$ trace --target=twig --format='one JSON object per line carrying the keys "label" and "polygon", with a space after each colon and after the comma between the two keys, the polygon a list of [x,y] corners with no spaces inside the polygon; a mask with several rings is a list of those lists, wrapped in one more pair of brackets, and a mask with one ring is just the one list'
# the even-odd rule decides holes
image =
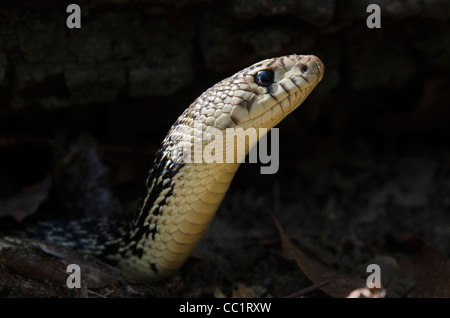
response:
{"label": "twig", "polygon": [[303,295],[308,293],[326,286],[330,284],[331,283],[327,280],[324,281],[319,283],[317,283],[312,285],[308,287],[293,293],[289,295],[285,296],[285,298],[296,298]]}

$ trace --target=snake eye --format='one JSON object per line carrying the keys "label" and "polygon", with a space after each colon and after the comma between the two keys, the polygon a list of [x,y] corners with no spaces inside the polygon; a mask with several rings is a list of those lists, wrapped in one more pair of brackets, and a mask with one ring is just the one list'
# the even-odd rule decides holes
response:
{"label": "snake eye", "polygon": [[260,86],[266,87],[272,84],[274,80],[274,72],[270,70],[263,70],[256,73],[255,78],[255,82]]}

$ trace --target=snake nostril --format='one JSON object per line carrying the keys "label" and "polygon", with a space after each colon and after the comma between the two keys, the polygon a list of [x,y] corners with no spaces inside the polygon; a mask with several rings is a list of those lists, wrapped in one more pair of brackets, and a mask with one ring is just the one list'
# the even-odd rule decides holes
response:
{"label": "snake nostril", "polygon": [[302,73],[306,73],[308,70],[308,66],[305,64],[301,64],[300,67],[300,69]]}

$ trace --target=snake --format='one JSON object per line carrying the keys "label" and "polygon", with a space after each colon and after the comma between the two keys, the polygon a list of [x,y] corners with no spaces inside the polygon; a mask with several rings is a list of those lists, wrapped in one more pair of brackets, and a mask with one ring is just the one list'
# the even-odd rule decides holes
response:
{"label": "snake", "polygon": [[[226,146],[225,138],[230,131],[256,129],[259,133],[255,139],[245,138],[243,156],[269,131],[300,105],[322,79],[324,74],[324,63],[315,55],[299,55],[293,54],[263,60],[243,69],[206,90],[182,113],[171,127],[155,155],[155,159],[147,177],[143,194],[137,210],[129,216],[120,221],[108,217],[65,221],[59,226],[53,222],[41,222],[38,227],[31,230],[35,238],[54,242],[95,255],[117,267],[124,277],[131,281],[154,282],[164,279],[177,272],[189,257],[207,230],[223,199],[242,161],[237,156],[232,160],[187,160],[185,154],[196,149],[206,150],[214,140],[219,145]],[[220,140],[218,132],[223,133]]]}

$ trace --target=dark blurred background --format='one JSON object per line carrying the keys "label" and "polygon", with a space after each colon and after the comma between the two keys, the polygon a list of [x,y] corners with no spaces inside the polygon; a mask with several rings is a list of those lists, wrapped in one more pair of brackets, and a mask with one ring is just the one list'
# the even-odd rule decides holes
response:
{"label": "dark blurred background", "polygon": [[[211,229],[198,251],[217,251],[225,255],[252,238],[271,239],[277,236],[270,214],[279,219],[289,235],[304,242],[318,242],[340,261],[356,262],[365,248],[379,244],[389,235],[403,233],[417,235],[448,255],[450,248],[449,228],[450,196],[450,2],[441,0],[427,1],[397,0],[376,1],[212,0],[100,0],[78,1],[82,11],[81,29],[68,29],[66,7],[71,1],[5,1],[0,6],[0,215],[21,219],[47,213],[52,214],[128,212],[136,208],[140,192],[155,152],[170,126],[188,105],[206,89],[222,79],[262,59],[289,54],[314,54],[321,58],[326,68],[324,79],[303,105],[280,124],[280,169],[276,175],[259,175],[259,165],[246,164],[241,167]],[[381,6],[381,29],[368,29],[366,7],[372,2]]]}

